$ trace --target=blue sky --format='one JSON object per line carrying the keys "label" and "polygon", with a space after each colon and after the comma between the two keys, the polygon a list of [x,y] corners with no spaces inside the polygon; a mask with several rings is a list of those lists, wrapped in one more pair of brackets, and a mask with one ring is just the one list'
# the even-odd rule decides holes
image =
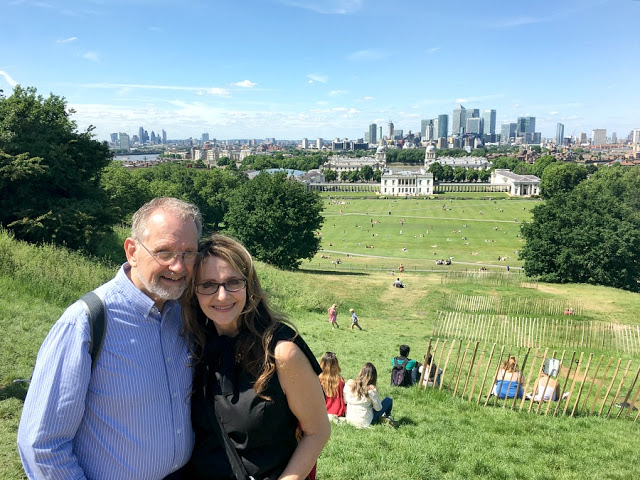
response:
{"label": "blue sky", "polygon": [[5,0],[0,3],[0,87],[7,95],[15,84],[36,87],[43,96],[52,93],[66,97],[80,129],[94,124],[98,140],[113,132],[137,133],[139,125],[157,133],[164,128],[169,138],[199,137],[204,132],[217,139],[275,137],[279,139],[363,137],[369,123],[385,126],[390,118],[398,129],[420,131],[420,120],[451,112],[459,103],[468,108],[497,109],[498,124],[513,121],[519,116],[535,116],[543,136],[554,136],[557,122],[565,123],[565,136],[603,127],[621,137],[640,126],[640,34],[640,0],[540,0],[536,2],[399,0],[181,0]]}

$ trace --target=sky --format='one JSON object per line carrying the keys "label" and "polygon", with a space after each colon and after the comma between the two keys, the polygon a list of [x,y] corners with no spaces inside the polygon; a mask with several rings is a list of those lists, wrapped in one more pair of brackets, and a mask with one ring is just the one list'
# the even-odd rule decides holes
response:
{"label": "sky", "polygon": [[205,132],[215,139],[257,138],[296,139],[363,138],[371,122],[386,129],[390,119],[403,132],[420,131],[420,120],[449,114],[460,104],[469,109],[496,109],[498,125],[514,121],[520,116],[536,116],[536,129],[545,137],[554,137],[557,122],[565,124],[565,137],[603,127],[623,138],[640,125],[640,0],[539,0],[535,2],[448,0],[179,0],[0,0],[0,88],[9,96],[16,84],[35,87],[44,97],[52,93],[65,98],[81,131],[92,125],[97,139],[106,140],[111,132],[137,133],[141,125],[150,133],[166,130],[168,139],[199,138]]}

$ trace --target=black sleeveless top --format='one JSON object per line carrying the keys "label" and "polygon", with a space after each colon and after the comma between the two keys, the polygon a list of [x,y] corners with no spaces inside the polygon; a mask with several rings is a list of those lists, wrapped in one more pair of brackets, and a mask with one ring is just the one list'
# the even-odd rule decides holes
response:
{"label": "black sleeveless top", "polygon": [[[264,400],[256,395],[252,385],[257,379],[234,363],[236,338],[218,336],[213,325],[210,321],[206,328],[206,345],[202,361],[196,365],[194,373],[194,390],[191,403],[191,415],[195,438],[194,450],[184,478],[214,480],[235,480],[232,469],[225,453],[224,446],[219,439],[213,410],[207,412],[214,404],[225,429],[236,449],[249,475],[259,480],[276,480],[284,470],[297,446],[295,433],[298,421],[289,408],[276,373],[272,376],[263,392],[271,400]],[[317,375],[321,372],[321,368],[304,340],[285,324],[280,324],[276,329],[271,347],[272,353],[277,341],[292,340],[305,354]]]}

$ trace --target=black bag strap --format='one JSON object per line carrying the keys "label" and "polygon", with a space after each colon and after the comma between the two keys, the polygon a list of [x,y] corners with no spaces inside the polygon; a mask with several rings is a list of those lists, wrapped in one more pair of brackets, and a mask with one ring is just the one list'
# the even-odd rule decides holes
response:
{"label": "black bag strap", "polygon": [[92,362],[91,369],[93,370],[100,355],[104,342],[106,327],[106,310],[104,302],[93,290],[83,295],[80,300],[83,303],[88,316],[91,338],[90,347],[90,351]]}

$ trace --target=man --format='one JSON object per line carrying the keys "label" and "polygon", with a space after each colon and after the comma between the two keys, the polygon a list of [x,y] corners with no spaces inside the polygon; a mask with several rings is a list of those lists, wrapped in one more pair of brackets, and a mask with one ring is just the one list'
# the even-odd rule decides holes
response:
{"label": "man", "polygon": [[161,480],[180,468],[189,459],[193,445],[193,435],[190,419],[190,394],[192,375],[187,341],[180,334],[182,322],[178,302],[190,279],[197,256],[197,244],[202,228],[201,216],[196,206],[174,198],[156,198],[140,208],[132,218],[131,236],[123,243],[127,260],[112,280],[95,290],[106,306],[106,330],[102,350],[92,370],[89,348],[91,337],[87,314],[79,301],[69,307],[54,325],[40,349],[18,430],[18,448],[26,474],[31,479],[76,479]]}
{"label": "man", "polygon": [[397,386],[412,386],[418,379],[418,371],[420,364],[415,360],[407,358],[410,352],[410,347],[407,345],[401,345],[399,348],[399,356],[392,358],[392,371],[391,384]]}

